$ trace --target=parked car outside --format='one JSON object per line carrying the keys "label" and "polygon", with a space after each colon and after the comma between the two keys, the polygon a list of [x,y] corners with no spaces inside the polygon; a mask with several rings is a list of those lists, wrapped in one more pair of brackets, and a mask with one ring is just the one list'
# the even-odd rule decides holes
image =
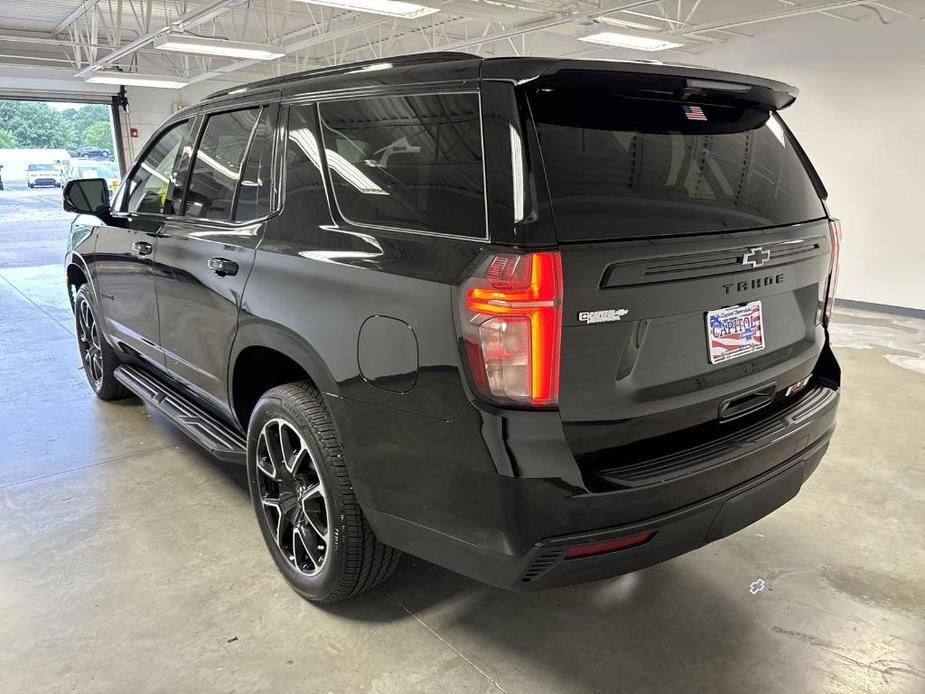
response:
{"label": "parked car outside", "polygon": [[114,194],[120,183],[120,175],[115,162],[109,161],[86,159],[71,159],[68,165],[66,176],[67,181],[82,179],[100,178],[105,180],[110,191],[110,194]]}
{"label": "parked car outside", "polygon": [[52,164],[40,163],[27,164],[27,184],[29,188],[50,186],[55,187],[61,187],[62,183],[61,179]]}
{"label": "parked car outside", "polygon": [[111,204],[104,181],[71,181],[64,193],[65,209],[76,212],[66,265],[86,377],[98,397],[108,401],[135,393],[222,460],[244,462],[257,521],[275,564],[299,595],[321,602],[341,601],[386,579],[403,551],[488,583],[508,588],[537,589],[609,577],[660,562],[737,532],[793,498],[821,461],[834,431],[841,375],[828,338],[842,231],[825,207],[825,187],[779,113],[796,99],[797,89],[777,81],[692,67],[645,63],[429,54],[327,68],[218,93],[171,116],[141,153]]}
{"label": "parked car outside", "polygon": [[109,150],[95,147],[85,147],[77,150],[72,155],[72,157],[80,159],[107,160],[113,159]]}

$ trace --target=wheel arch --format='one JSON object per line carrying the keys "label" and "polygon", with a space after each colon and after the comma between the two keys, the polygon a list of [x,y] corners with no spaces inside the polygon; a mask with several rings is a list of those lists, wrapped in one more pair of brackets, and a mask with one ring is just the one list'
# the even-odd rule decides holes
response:
{"label": "wheel arch", "polygon": [[229,362],[228,383],[229,405],[242,429],[246,431],[250,415],[260,396],[269,389],[292,381],[308,379],[316,385],[330,405],[331,396],[338,397],[340,392],[336,381],[315,349],[303,338],[284,326],[263,321],[245,320],[240,324],[233,346]]}
{"label": "wheel arch", "polygon": [[68,290],[68,295],[73,309],[76,292],[81,286],[85,284],[89,285],[91,292],[96,299],[96,293],[94,284],[92,280],[92,276],[86,263],[82,256],[75,252],[71,252],[66,262],[66,279]]}

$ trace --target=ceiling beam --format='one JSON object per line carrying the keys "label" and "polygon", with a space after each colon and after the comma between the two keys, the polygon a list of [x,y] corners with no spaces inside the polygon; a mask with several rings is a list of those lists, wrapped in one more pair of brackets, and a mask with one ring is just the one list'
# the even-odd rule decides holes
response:
{"label": "ceiling beam", "polygon": [[896,8],[889,5],[884,2],[872,1],[869,4],[889,11],[911,19],[921,20],[925,17],[919,16]]}
{"label": "ceiling beam", "polygon": [[160,26],[146,34],[98,59],[93,63],[78,71],[75,76],[79,78],[112,64],[124,57],[150,44],[160,34],[171,29],[183,30],[190,29],[209,21],[234,8],[247,3],[250,0],[217,0],[201,10],[189,12],[172,21]]}
{"label": "ceiling beam", "polygon": [[63,20],[51,31],[52,35],[56,35],[64,31],[72,23],[77,20],[91,10],[98,4],[99,0],[84,0],[80,5]]}
{"label": "ceiling beam", "polygon": [[800,5],[776,12],[750,16],[736,20],[721,21],[690,26],[668,32],[674,35],[682,35],[721,30],[762,23],[775,20],[835,10],[869,3],[869,0],[841,0],[833,2],[829,2],[813,5]]}
{"label": "ceiling beam", "polygon": [[[353,34],[369,30],[384,22],[380,16],[363,20],[338,28],[321,32],[314,26],[299,30],[282,37],[279,50],[287,55],[331,41],[335,41]],[[189,79],[189,83],[196,83],[255,65],[261,61],[245,59],[194,76]],[[352,17],[361,17],[355,13]]]}
{"label": "ceiling beam", "polygon": [[[648,5],[656,4],[656,0],[637,0],[633,2],[624,3],[605,9],[598,10],[588,13],[566,15],[522,25],[476,38],[462,40],[436,46],[435,49],[442,51],[453,51],[544,30],[579,21]],[[424,49],[416,52],[424,52],[431,49]]]}
{"label": "ceiling beam", "polygon": [[[606,9],[597,10],[586,14],[571,14],[567,16],[557,16],[551,19],[536,22],[469,40],[465,40],[423,49],[413,52],[425,52],[429,50],[451,51],[504,39],[578,21],[638,7],[656,4],[657,0],[635,0],[631,2],[625,2]],[[359,22],[337,29],[319,34],[313,27],[290,34],[281,40],[279,49],[286,54],[290,54],[371,29],[382,23],[381,17]],[[242,60],[189,78],[190,83],[200,82],[252,66],[258,61]],[[313,33],[303,40],[293,40],[296,34],[304,34],[307,30]]]}

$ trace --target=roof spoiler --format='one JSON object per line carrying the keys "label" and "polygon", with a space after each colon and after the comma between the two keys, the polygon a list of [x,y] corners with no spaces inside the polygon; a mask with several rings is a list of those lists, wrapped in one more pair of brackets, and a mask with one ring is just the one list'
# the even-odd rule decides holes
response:
{"label": "roof spoiler", "polygon": [[791,105],[800,93],[796,87],[782,82],[758,77],[692,66],[667,64],[639,61],[566,60],[541,58],[498,58],[484,60],[480,74],[482,79],[513,80],[519,84],[542,80],[552,80],[562,72],[619,73],[663,77],[679,97],[709,95],[734,100],[746,101],[773,110],[781,110]]}

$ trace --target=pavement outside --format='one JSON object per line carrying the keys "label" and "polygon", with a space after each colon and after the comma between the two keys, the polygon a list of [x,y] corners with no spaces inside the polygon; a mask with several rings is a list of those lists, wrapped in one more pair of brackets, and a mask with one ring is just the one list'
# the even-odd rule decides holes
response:
{"label": "pavement outside", "polygon": [[855,311],[839,313],[833,333],[845,377],[838,429],[828,456],[797,498],[770,516],[729,538],[669,562],[621,578],[546,592],[523,594],[492,589],[408,556],[384,587],[340,606],[321,608],[305,602],[287,587],[264,547],[248,500],[244,468],[217,463],[135,399],[107,404],[94,398],[80,368],[61,267],[68,224],[57,190],[18,190],[9,185],[0,195],[0,585],[0,692],[440,692],[564,693],[569,692],[906,692],[925,692],[925,322]]}

